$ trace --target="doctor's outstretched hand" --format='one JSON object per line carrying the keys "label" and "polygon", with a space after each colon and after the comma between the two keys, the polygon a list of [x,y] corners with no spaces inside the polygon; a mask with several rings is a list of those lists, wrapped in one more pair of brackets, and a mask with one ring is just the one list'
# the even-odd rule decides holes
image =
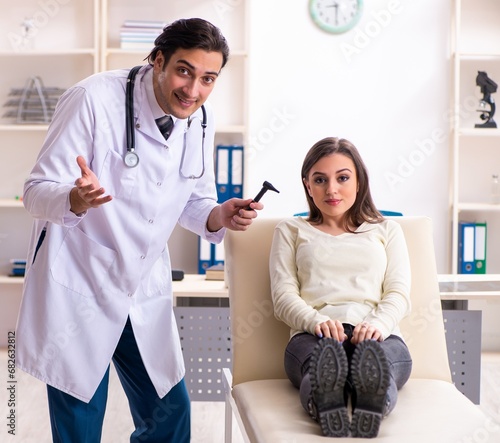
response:
{"label": "doctor's outstretched hand", "polygon": [[[255,202],[251,199],[244,199],[232,198],[215,207],[210,214],[207,223],[207,229],[211,232],[215,232],[224,227],[231,230],[238,231],[245,231],[251,224],[253,219],[257,217],[257,211],[264,208],[263,204],[259,202]],[[244,209],[249,206],[252,209]]]}
{"label": "doctor's outstretched hand", "polygon": [[77,215],[83,213],[89,209],[98,207],[112,200],[111,195],[104,196],[105,190],[100,185],[98,178],[88,166],[83,156],[78,156],[76,160],[81,172],[81,177],[75,180],[75,186],[70,193],[70,210]]}

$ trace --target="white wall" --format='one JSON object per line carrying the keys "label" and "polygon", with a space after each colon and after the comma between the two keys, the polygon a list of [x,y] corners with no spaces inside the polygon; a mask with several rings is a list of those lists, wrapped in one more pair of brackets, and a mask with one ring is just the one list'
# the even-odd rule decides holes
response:
{"label": "white wall", "polygon": [[300,180],[300,170],[305,153],[317,141],[326,136],[336,136],[349,139],[357,146],[369,168],[373,196],[379,209],[399,211],[407,215],[427,215],[433,219],[439,273],[448,273],[449,238],[448,183],[450,70],[449,47],[450,0],[365,0],[363,17],[355,29],[343,35],[330,35],[317,28],[308,15],[308,0],[250,1],[250,8],[249,142],[247,147],[245,194],[251,196],[259,190],[263,181],[268,180],[280,190],[280,194],[267,193],[263,200],[266,207],[261,216],[287,216],[307,209]]}

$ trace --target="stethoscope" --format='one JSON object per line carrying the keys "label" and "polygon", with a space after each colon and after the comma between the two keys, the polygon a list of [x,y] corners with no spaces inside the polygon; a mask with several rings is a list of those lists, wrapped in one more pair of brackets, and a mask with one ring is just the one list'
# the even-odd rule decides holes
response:
{"label": "stethoscope", "polygon": [[[134,122],[134,104],[133,93],[136,75],[142,66],[136,66],[130,70],[127,80],[126,89],[126,126],[127,152],[124,157],[124,162],[128,167],[132,168],[137,166],[139,162],[139,157],[135,150],[135,130],[133,122]],[[189,179],[198,179],[202,177],[205,171],[204,152],[205,132],[207,125],[207,117],[204,105],[202,105],[201,109],[203,117],[201,121],[202,133],[202,167],[201,172],[197,175],[191,174],[187,175],[183,173],[184,160],[186,151],[186,141],[187,133],[192,123],[195,119],[191,117],[189,119],[188,117],[187,128],[184,133],[183,149],[179,168],[179,172],[182,178]]]}

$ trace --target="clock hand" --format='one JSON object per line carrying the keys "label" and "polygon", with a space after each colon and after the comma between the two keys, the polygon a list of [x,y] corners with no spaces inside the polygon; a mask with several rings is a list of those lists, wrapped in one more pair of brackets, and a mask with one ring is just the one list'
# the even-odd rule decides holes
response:
{"label": "clock hand", "polygon": [[334,14],[335,24],[338,25],[338,19],[339,5],[337,1],[335,1],[332,6],[333,6],[335,10]]}

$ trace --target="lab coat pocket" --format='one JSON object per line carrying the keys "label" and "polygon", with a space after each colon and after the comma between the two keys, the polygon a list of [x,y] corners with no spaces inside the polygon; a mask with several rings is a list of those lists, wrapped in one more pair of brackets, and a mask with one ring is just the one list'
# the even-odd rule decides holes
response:
{"label": "lab coat pocket", "polygon": [[102,293],[103,286],[110,273],[110,268],[116,257],[116,252],[92,240],[79,229],[73,228],[68,231],[51,267],[51,274],[54,280],[68,289],[87,297],[97,296]]}
{"label": "lab coat pocket", "polygon": [[99,172],[99,179],[100,183],[104,188],[108,194],[125,201],[130,201],[131,195],[137,180],[137,175],[140,169],[138,168],[131,168],[126,166],[123,159],[123,153],[109,150],[107,154],[102,167]]}
{"label": "lab coat pocket", "polygon": [[165,250],[160,257],[156,261],[153,265],[147,278],[144,279],[143,286],[144,293],[148,296],[153,296],[165,294],[171,291],[171,278],[169,278],[169,273],[171,273],[170,259],[168,254]]}

